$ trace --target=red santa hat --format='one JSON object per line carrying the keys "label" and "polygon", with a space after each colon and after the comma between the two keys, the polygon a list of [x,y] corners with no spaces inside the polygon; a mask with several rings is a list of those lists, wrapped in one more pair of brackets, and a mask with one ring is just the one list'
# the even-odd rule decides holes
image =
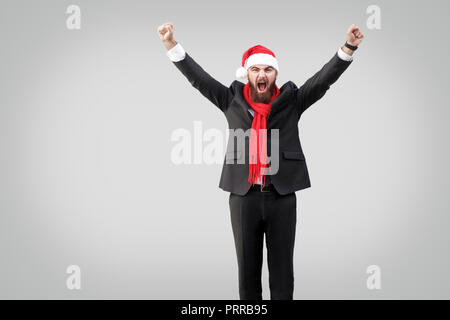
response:
{"label": "red santa hat", "polygon": [[277,70],[278,73],[279,69],[277,61],[275,54],[272,51],[265,47],[260,45],[257,45],[250,48],[243,54],[242,61],[242,65],[236,71],[236,77],[240,80],[246,80],[248,72],[247,71],[250,67],[254,65],[261,64],[271,66]]}

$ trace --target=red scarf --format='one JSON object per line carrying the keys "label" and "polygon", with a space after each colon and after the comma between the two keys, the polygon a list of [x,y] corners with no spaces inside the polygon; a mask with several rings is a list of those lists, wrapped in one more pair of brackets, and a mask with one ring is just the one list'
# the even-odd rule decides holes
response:
{"label": "red scarf", "polygon": [[262,131],[260,134],[260,129],[267,129],[267,118],[271,109],[271,103],[279,96],[280,92],[279,88],[276,85],[271,99],[268,104],[262,103],[256,103],[251,100],[250,87],[248,82],[243,89],[243,94],[245,99],[255,112],[252,124],[252,128],[250,136],[249,161],[249,174],[248,181],[253,185],[263,174],[263,187],[265,184],[265,175],[268,169],[270,172],[270,168],[267,163],[267,131]]}

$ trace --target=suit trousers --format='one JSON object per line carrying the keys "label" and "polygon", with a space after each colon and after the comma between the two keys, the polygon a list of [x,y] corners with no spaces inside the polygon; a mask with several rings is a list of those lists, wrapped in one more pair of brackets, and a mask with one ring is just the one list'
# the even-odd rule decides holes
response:
{"label": "suit trousers", "polygon": [[262,192],[255,185],[243,196],[230,192],[229,201],[232,227],[237,257],[239,276],[239,294],[241,300],[262,300],[262,287],[263,239],[265,233],[269,276],[270,298],[274,300],[293,300],[294,280],[293,257],[296,227],[296,196],[295,192],[280,196],[273,187],[269,192]]}

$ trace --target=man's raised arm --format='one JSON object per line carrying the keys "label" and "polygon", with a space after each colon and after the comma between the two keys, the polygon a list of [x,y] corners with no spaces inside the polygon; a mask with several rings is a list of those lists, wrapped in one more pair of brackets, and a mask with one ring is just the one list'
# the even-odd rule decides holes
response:
{"label": "man's raised arm", "polygon": [[[304,111],[321,98],[322,98],[333,83],[336,82],[341,75],[348,67],[352,63],[354,50],[351,49],[342,45],[330,60],[315,74],[304,83],[297,91],[297,106],[299,118]],[[352,24],[347,31],[347,38],[346,42],[351,46],[357,47],[361,42],[364,37],[357,26]]]}
{"label": "man's raised arm", "polygon": [[174,27],[172,23],[166,23],[158,27],[158,33],[167,50],[167,54],[176,67],[181,71],[192,85],[194,87],[199,90],[201,94],[209,100],[221,110],[225,111],[228,107],[233,97],[232,89],[225,86],[210,75],[198,64],[194,60],[190,55],[186,53],[181,45],[174,40],[173,35]]}

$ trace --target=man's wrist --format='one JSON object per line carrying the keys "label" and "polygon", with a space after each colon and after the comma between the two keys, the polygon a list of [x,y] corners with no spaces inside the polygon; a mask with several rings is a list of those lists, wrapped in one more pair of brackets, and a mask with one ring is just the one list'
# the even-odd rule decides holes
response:
{"label": "man's wrist", "polygon": [[173,39],[169,40],[163,41],[163,43],[167,50],[169,50],[176,46],[177,44],[177,42]]}
{"label": "man's wrist", "polygon": [[349,49],[349,48],[344,45],[344,46],[341,47],[342,50],[349,55],[350,55],[352,56],[354,52],[354,50]]}

